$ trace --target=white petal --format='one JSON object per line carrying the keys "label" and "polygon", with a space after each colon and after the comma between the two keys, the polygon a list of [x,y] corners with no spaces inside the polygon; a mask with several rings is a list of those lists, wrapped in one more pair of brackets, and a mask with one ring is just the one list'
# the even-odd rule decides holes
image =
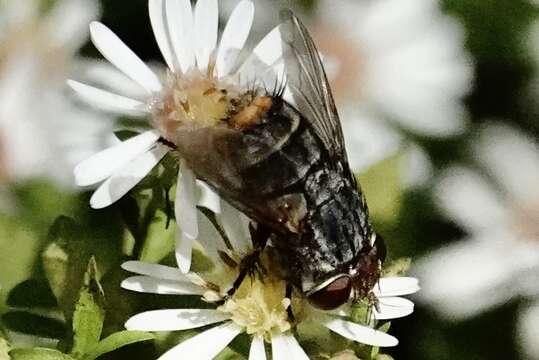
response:
{"label": "white petal", "polygon": [[484,129],[478,141],[474,143],[474,149],[475,155],[488,169],[511,197],[522,204],[528,204],[531,196],[533,202],[536,198],[539,194],[538,186],[539,182],[539,145],[536,137],[535,139],[524,133],[517,130],[501,124],[495,124]]}
{"label": "white petal", "polygon": [[279,334],[277,335],[272,335],[271,339],[272,357],[273,360],[287,360],[292,359],[292,354],[289,348],[288,343],[284,335]]}
{"label": "white petal", "polygon": [[64,0],[62,1],[57,1],[54,6],[47,14],[44,21],[44,28],[40,31],[47,34],[47,40],[53,46],[69,51],[75,51],[86,41],[88,36],[87,29],[88,23],[98,17],[99,13],[99,6],[95,1],[79,0]]}
{"label": "white petal", "polygon": [[377,116],[361,109],[355,103],[339,107],[340,117],[342,121],[342,125],[349,162],[353,170],[361,172],[366,170],[374,164],[396,154],[400,148],[402,140],[402,136],[389,124],[383,121]]}
{"label": "white petal", "polygon": [[127,140],[115,146],[102,151],[83,161],[76,166],[74,170],[75,180],[78,186],[85,186],[97,183],[109,177],[112,173],[128,163],[140,155],[148,151],[156,142],[160,137],[158,131],[152,130],[143,133]]}
{"label": "white petal", "polygon": [[187,166],[184,160],[181,159],[176,191],[175,212],[177,225],[176,234],[176,257],[180,270],[186,274],[189,270],[191,265],[192,251],[192,245],[198,234],[198,221],[195,195],[196,191],[196,180],[194,174]]}
{"label": "white petal", "polygon": [[244,0],[239,3],[231,14],[223,33],[220,43],[216,61],[216,70],[219,77],[222,77],[228,75],[234,66],[237,58],[243,47],[248,37],[252,24],[254,16],[254,3],[250,0]]}
{"label": "white petal", "polygon": [[254,336],[251,343],[249,354],[249,360],[266,360],[266,356],[263,337],[259,336]]}
{"label": "white petal", "polygon": [[428,185],[434,175],[434,168],[430,157],[424,148],[414,144],[408,144],[407,148],[399,164],[399,171],[401,175],[401,181],[405,189],[410,189],[422,187]]}
{"label": "white petal", "polygon": [[95,191],[90,200],[91,207],[95,209],[100,209],[108,206],[121,198],[141,181],[159,162],[166,154],[170,150],[165,146],[157,144],[157,146],[149,151],[137,157],[117,171],[112,175]]}
{"label": "white petal", "polygon": [[417,294],[418,299],[432,305],[444,316],[451,319],[470,317],[491,308],[507,302],[511,299],[522,295],[522,285],[531,273],[535,275],[539,260],[539,253],[535,244],[520,241],[497,229],[485,234],[483,238],[477,237],[446,246],[428,255],[416,263],[413,271],[422,281],[422,291]]}
{"label": "white petal", "polygon": [[101,109],[125,115],[140,116],[146,116],[149,112],[147,106],[142,102],[119,95],[103,90],[72,80],[68,80],[67,83],[80,97],[89,103]]}
{"label": "white petal", "polygon": [[397,297],[384,297],[379,299],[377,309],[373,309],[373,318],[377,320],[386,320],[399,318],[404,317],[409,315],[413,312],[414,308],[414,303],[411,301],[403,298]]}
{"label": "white petal", "polygon": [[223,200],[221,202],[221,217],[220,217],[223,228],[231,244],[233,249],[241,254],[247,254],[252,248],[248,227],[249,220],[245,215]]}
{"label": "white petal", "polygon": [[518,313],[517,332],[516,339],[518,339],[520,347],[526,356],[522,357],[532,360],[539,359],[539,343],[537,340],[539,337],[539,301],[534,301],[536,302],[522,307],[524,308]]}
{"label": "white petal", "polygon": [[191,266],[192,258],[192,251],[193,243],[194,239],[186,233],[181,230],[178,226],[176,229],[176,237],[175,254],[177,263],[180,270],[184,274],[189,272]]}
{"label": "white petal", "polygon": [[502,199],[496,191],[494,187],[476,172],[472,170],[462,167],[453,167],[448,170],[444,176],[434,189],[438,204],[451,218],[467,228],[468,231],[473,232],[480,231],[504,224],[508,216],[506,207]]}
{"label": "white petal", "polygon": [[122,281],[121,287],[128,290],[145,293],[168,295],[202,295],[207,290],[190,282],[181,282],[161,279],[145,276],[133,276]]}
{"label": "white petal", "polygon": [[190,359],[205,360],[211,360],[217,355],[241,332],[241,328],[231,322],[229,322],[203,332],[181,343],[170,350],[160,357],[158,360],[176,360],[185,358],[186,356]]}
{"label": "white petal", "polygon": [[175,57],[173,56],[171,40],[168,31],[168,26],[166,17],[165,0],[149,0],[148,6],[149,10],[149,14],[155,38],[158,44],[164,59],[168,66],[173,71],[178,71],[177,65],[175,62]]}
{"label": "white petal", "polygon": [[195,55],[193,43],[193,32],[194,24],[191,4],[190,0],[166,0],[166,10],[168,27],[173,51],[184,74],[195,64]]}
{"label": "white petal", "polygon": [[151,331],[177,331],[197,328],[223,321],[228,319],[229,315],[219,311],[211,309],[167,309],[163,310],[159,310],[143,312],[132,317],[125,323],[126,330]]}
{"label": "white petal", "polygon": [[160,264],[148,263],[140,261],[129,261],[122,263],[121,267],[124,270],[138,274],[166,280],[185,282],[188,282],[189,280],[185,275],[180,272],[178,268],[166,266]]}
{"label": "white petal", "polygon": [[272,31],[267,34],[254,49],[252,53],[242,65],[238,71],[239,74],[243,83],[250,83],[255,80],[261,79],[262,82],[267,82],[267,86],[273,86],[274,84],[276,74],[274,74],[275,69],[271,69],[282,60],[282,50],[281,37],[279,27],[275,27]]}
{"label": "white petal", "polygon": [[219,256],[218,251],[226,251],[226,245],[221,235],[206,215],[199,211],[198,216],[199,233],[197,239],[203,248],[205,252],[212,260],[216,264],[220,264],[222,263]]}
{"label": "white petal", "polygon": [[149,92],[154,93],[161,91],[162,87],[158,78],[134,52],[130,49],[109,29],[104,25],[98,22],[92,22],[90,26],[92,41],[96,47],[107,60]]}
{"label": "white petal", "polygon": [[176,192],[175,207],[175,214],[177,223],[181,230],[193,239],[197,237],[198,233],[196,199],[196,178],[191,169],[189,169],[185,161],[181,159],[179,169]]}
{"label": "white petal", "polygon": [[292,359],[307,360],[309,359],[297,341],[292,335],[283,334],[279,334],[271,337],[272,353],[272,360],[279,360]]}
{"label": "white petal", "polygon": [[198,203],[199,206],[205,207],[217,214],[221,212],[220,205],[220,200],[219,195],[215,192],[205,183],[203,181],[197,180],[197,184],[199,187],[201,194]]}
{"label": "white petal", "polygon": [[420,290],[419,283],[418,279],[410,277],[383,277],[375,287],[374,292],[377,297],[389,297],[407,295],[412,294]]}
{"label": "white petal", "polygon": [[294,336],[290,335],[285,335],[285,338],[288,344],[288,347],[291,353],[294,360],[309,360],[309,358]]}
{"label": "white petal", "polygon": [[332,331],[348,339],[372,346],[387,347],[395,346],[398,344],[398,340],[394,337],[390,335],[372,328],[336,318],[320,315],[322,319],[321,323]]}
{"label": "white petal", "polygon": [[196,57],[198,68],[203,71],[208,67],[209,60],[211,55],[216,48],[218,28],[218,7],[217,0],[198,0],[194,11],[195,25],[196,51]]}
{"label": "white petal", "polygon": [[104,60],[93,60],[85,62],[81,76],[82,79],[91,79],[93,85],[105,90],[133,99],[144,99],[148,97],[147,92],[131,79],[108,62]]}

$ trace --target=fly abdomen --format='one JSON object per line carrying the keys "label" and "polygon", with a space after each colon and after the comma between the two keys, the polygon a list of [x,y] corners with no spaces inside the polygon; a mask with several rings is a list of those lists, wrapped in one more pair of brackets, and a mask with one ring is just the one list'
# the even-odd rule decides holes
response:
{"label": "fly abdomen", "polygon": [[366,212],[361,210],[361,197],[355,188],[337,172],[329,169],[321,169],[313,173],[309,174],[305,181],[305,192],[308,212],[305,217],[303,224],[302,234],[299,240],[299,246],[292,250],[294,259],[291,260],[299,273],[310,274],[315,278],[347,272],[349,267],[356,262],[361,249],[368,244],[370,229]]}

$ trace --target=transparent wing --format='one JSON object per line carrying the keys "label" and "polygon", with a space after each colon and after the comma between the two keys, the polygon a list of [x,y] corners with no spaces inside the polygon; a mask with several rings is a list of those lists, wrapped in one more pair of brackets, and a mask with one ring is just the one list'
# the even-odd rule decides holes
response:
{"label": "transparent wing", "polygon": [[290,10],[283,10],[280,15],[283,23],[280,27],[281,35],[283,42],[283,52],[287,85],[291,92],[297,109],[304,115],[328,151],[332,161],[339,163],[347,170],[348,164],[342,130],[336,107],[322,62],[317,49],[306,28]]}

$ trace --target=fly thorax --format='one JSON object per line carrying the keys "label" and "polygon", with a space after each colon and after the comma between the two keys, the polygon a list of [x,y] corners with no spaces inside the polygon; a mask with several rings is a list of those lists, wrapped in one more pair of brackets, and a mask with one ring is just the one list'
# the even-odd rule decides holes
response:
{"label": "fly thorax", "polygon": [[345,186],[342,176],[336,172],[325,169],[321,169],[314,172],[308,176],[305,182],[305,187],[313,205],[315,206],[326,202]]}
{"label": "fly thorax", "polygon": [[252,89],[242,89],[231,79],[221,79],[213,75],[213,67],[210,67],[206,73],[194,68],[184,74],[176,73],[168,73],[166,83],[160,95],[152,102],[152,125],[161,132],[163,138],[172,143],[176,143],[176,135],[179,130],[183,130],[220,127],[239,130],[243,130],[255,124],[260,115],[271,107],[271,98],[261,95],[260,91]]}

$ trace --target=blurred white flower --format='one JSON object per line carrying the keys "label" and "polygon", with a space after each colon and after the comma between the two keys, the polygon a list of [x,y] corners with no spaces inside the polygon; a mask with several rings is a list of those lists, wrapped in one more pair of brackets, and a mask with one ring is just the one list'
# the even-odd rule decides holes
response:
{"label": "blurred white flower", "polygon": [[316,24],[312,26],[315,40],[324,55],[340,112],[352,167],[356,169],[362,169],[396,152],[403,138],[401,130],[415,133],[422,136],[445,137],[460,133],[465,129],[466,115],[462,99],[470,89],[472,73],[470,61],[464,50],[462,29],[456,21],[442,13],[438,1],[428,0],[403,1],[399,0],[347,0],[339,1],[321,0],[317,11]]}
{"label": "blurred white flower", "polygon": [[[484,129],[473,144],[473,154],[490,178],[483,176],[471,169],[460,167],[450,169],[437,186],[436,191],[439,204],[444,211],[470,234],[469,238],[432,253],[417,263],[416,272],[421,279],[423,290],[419,296],[421,300],[431,305],[443,315],[452,319],[466,318],[520,297],[530,298],[531,307],[523,313],[537,314],[531,310],[536,309],[539,304],[539,145],[527,136],[514,129],[496,123]],[[539,322],[529,320],[523,315],[519,324],[523,335],[518,338],[527,343],[523,347],[537,350],[535,335],[539,332]],[[534,352],[530,357],[539,359],[539,351]],[[532,339],[535,344],[529,343]]]}
{"label": "blurred white flower", "polygon": [[[228,345],[240,332],[252,336],[249,359],[266,359],[265,342],[271,344],[272,359],[309,359],[293,334],[293,329],[302,323],[308,323],[310,327],[324,327],[348,339],[373,346],[395,346],[398,340],[385,333],[349,320],[352,309],[348,304],[334,311],[326,312],[314,309],[301,296],[286,297],[286,284],[279,272],[271,247],[267,247],[262,254],[261,260],[263,269],[246,279],[232,297],[225,296],[239,272],[239,264],[246,255],[252,252],[247,218],[224,202],[220,214],[217,218],[230,244],[226,245],[219,232],[203,213],[198,212],[199,230],[199,240],[215,267],[211,272],[182,274],[179,269],[160,265],[132,261],[122,264],[125,270],[139,274],[123,281],[122,287],[135,291],[159,294],[198,295],[208,302],[217,302],[222,305],[212,309],[166,309],[145,312],[134,316],[127,321],[126,328],[130,330],[155,331],[174,331],[198,328],[209,325],[216,325],[174,347],[161,356],[160,360],[175,359],[185,354],[197,359],[212,359]],[[378,307],[373,311],[372,320],[387,320],[409,315],[413,310],[413,303],[398,296],[412,294],[418,290],[417,279],[393,277],[381,279],[373,291],[378,300]],[[291,321],[288,314],[289,308],[293,311],[295,320]]]}
{"label": "blurred white flower", "polygon": [[87,37],[85,29],[87,23],[98,16],[98,0],[58,0],[46,13],[42,12],[42,2],[37,0],[13,1],[0,1],[0,183],[24,180],[35,177],[46,177],[66,185],[72,185],[72,168],[76,162],[103,147],[103,133],[110,132],[111,124],[100,116],[77,108],[64,94],[65,81],[69,74],[83,65],[76,57],[76,52],[84,43]]}
{"label": "blurred white flower", "polygon": [[[103,208],[117,201],[145,177],[171,149],[163,139],[169,140],[180,123],[189,126],[198,122],[208,126],[214,118],[220,120],[227,109],[222,101],[229,80],[252,86],[252,79],[263,80],[264,74],[280,57],[280,38],[277,30],[271,32],[262,40],[243,64],[237,69],[237,58],[247,40],[254,15],[254,4],[248,0],[238,2],[225,27],[218,44],[218,16],[219,10],[217,0],[199,0],[193,10],[189,0],[150,0],[148,4],[150,18],[155,37],[169,69],[169,74],[164,82],[111,31],[103,24],[95,22],[89,26],[93,43],[106,59],[134,82],[133,86],[144,90],[143,96],[133,98],[133,91],[121,95],[70,80],[69,85],[84,99],[103,109],[126,115],[150,118],[150,123],[154,128],[99,153],[80,163],[75,170],[76,181],[81,187],[101,183],[89,202],[93,208]],[[196,218],[195,176],[182,159],[180,166],[176,196],[176,218],[178,222],[178,246],[184,249],[178,253],[186,255],[198,233]],[[189,271],[190,255],[179,264],[184,271]]]}

